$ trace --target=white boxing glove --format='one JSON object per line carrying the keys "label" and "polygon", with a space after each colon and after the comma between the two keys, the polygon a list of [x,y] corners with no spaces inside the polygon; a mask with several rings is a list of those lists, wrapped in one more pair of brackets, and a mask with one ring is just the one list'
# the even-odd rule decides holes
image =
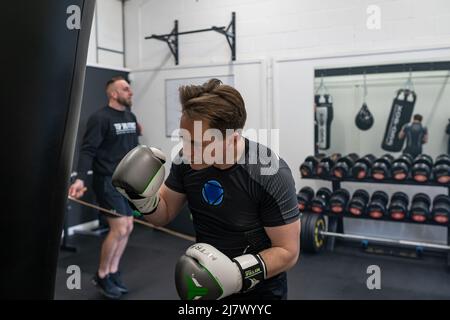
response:
{"label": "white boxing glove", "polygon": [[201,299],[212,300],[221,299],[234,293],[245,292],[252,289],[260,282],[266,278],[266,270],[265,263],[259,255],[247,254],[231,259],[211,245],[203,243],[197,243],[188,248],[185,254],[179,260],[176,266],[175,275],[175,280],[178,294],[182,300],[197,300]]}
{"label": "white boxing glove", "polygon": [[165,162],[165,155],[158,149],[148,147],[144,145],[139,145],[127,153],[117,166],[112,177],[112,183],[120,193],[124,195],[133,205],[137,210],[143,214],[149,214],[155,211],[159,202],[159,195],[158,191],[164,180],[165,174],[164,164]]}

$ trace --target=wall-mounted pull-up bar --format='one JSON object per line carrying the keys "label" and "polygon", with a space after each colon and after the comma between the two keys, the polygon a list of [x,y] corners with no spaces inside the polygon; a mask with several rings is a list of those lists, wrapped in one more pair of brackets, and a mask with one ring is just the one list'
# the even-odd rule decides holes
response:
{"label": "wall-mounted pull-up bar", "polygon": [[197,33],[211,31],[215,31],[225,36],[231,50],[231,57],[234,62],[236,59],[236,33],[235,12],[232,12],[232,16],[231,21],[226,27],[224,26],[219,27],[213,26],[210,28],[195,30],[179,32],[178,29],[178,20],[174,20],[174,27],[170,33],[168,34],[157,35],[153,34],[150,36],[145,37],[145,39],[154,39],[166,42],[170,50],[174,57],[176,66],[179,64],[179,55],[178,50],[179,46],[178,37],[180,35]]}

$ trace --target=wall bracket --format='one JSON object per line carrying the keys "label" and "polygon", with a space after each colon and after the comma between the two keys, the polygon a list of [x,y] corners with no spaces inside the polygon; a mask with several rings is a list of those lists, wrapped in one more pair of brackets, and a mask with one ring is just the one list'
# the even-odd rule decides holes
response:
{"label": "wall bracket", "polygon": [[178,39],[180,35],[198,33],[203,32],[214,31],[224,35],[229,45],[231,52],[231,57],[232,61],[236,61],[236,16],[235,12],[232,12],[232,17],[230,23],[226,26],[216,27],[218,26],[213,26],[210,28],[202,29],[180,32],[178,30],[178,20],[174,20],[174,26],[172,30],[169,34],[165,34],[159,35],[153,34],[150,36],[145,37],[145,39],[154,39],[166,42],[175,60],[175,64],[178,65],[179,63],[179,43]]}

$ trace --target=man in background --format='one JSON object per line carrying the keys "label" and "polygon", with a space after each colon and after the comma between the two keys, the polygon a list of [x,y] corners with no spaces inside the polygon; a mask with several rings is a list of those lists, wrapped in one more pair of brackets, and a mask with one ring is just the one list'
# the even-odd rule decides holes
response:
{"label": "man in background", "polygon": [[422,125],[423,116],[419,114],[415,114],[412,122],[405,125],[399,133],[399,138],[403,140],[406,138],[406,146],[402,153],[409,154],[414,158],[418,156],[418,155],[422,153],[422,145],[428,142],[428,132],[427,128]]}
{"label": "man in background", "polygon": [[101,207],[119,213],[120,217],[106,215],[109,231],[102,245],[98,270],[92,281],[104,296],[113,299],[118,299],[123,294],[128,292],[120,277],[119,264],[127,244],[129,236],[133,228],[133,211],[128,202],[113,186],[111,182],[113,172],[120,161],[129,151],[138,145],[138,137],[142,129],[138,125],[135,115],[131,112],[132,98],[133,94],[129,84],[123,77],[114,77],[106,83],[106,92],[109,104],[91,115],[88,121],[80,152],[77,172],[79,178],[69,187],[69,196],[76,198],[81,198],[86,190],[84,182],[88,171],[93,170],[93,189],[98,203]]}

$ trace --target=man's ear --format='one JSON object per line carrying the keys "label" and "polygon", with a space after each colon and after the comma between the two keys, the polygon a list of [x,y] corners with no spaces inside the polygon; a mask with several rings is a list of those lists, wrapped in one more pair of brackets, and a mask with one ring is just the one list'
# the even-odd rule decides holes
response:
{"label": "man's ear", "polygon": [[112,98],[116,100],[117,100],[118,95],[116,90],[112,90],[110,93],[110,98]]}

